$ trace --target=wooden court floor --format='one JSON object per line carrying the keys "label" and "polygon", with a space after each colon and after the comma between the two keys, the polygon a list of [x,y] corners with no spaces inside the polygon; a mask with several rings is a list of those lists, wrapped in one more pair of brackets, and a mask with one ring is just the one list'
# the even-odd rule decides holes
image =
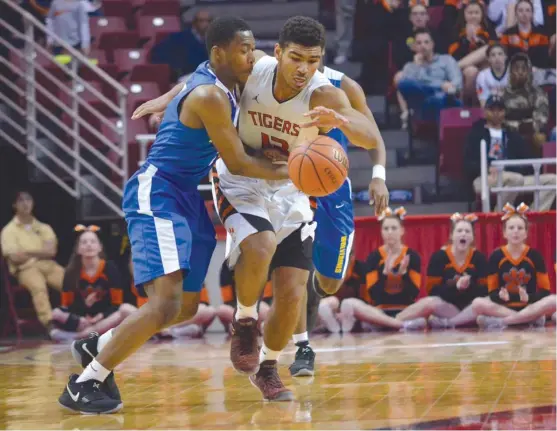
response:
{"label": "wooden court floor", "polygon": [[124,409],[120,414],[104,416],[83,416],[67,413],[58,406],[57,399],[65,384],[68,374],[79,369],[73,362],[67,346],[51,344],[20,345],[0,352],[0,429],[365,429],[555,429],[556,354],[555,327],[539,330],[488,332],[447,331],[412,334],[396,333],[363,334],[315,338],[312,343],[317,353],[317,373],[314,379],[291,379],[286,368],[293,358],[294,348],[290,344],[281,358],[281,375],[297,396],[297,402],[279,404],[262,402],[258,391],[249,384],[247,378],[233,372],[228,357],[228,342],[222,334],[210,334],[204,340],[150,343],[117,369],[117,379],[124,401]]}

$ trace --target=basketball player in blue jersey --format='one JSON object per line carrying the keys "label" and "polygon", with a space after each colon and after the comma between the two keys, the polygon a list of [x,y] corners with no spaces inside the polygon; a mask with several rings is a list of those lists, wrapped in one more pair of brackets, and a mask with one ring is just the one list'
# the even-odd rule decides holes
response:
{"label": "basketball player in blue jersey", "polygon": [[288,178],[287,167],[274,165],[269,159],[251,157],[246,154],[235,127],[238,111],[235,89],[237,85],[247,80],[254,63],[254,38],[248,26],[243,20],[235,18],[222,18],[214,21],[208,29],[206,39],[210,60],[201,64],[166,109],[159,131],[145,163],[129,180],[124,191],[123,206],[131,244],[135,283],[147,293],[150,300],[115,329],[100,337],[96,334],[72,345],[72,355],[85,369],[81,375],[72,374],[59,400],[62,406],[74,411],[88,414],[117,412],[123,405],[111,371],[161,329],[194,316],[198,308],[199,296],[216,243],[215,231],[197,187],[201,179],[208,175],[218,153],[230,170],[239,175],[270,180],[284,180]]}
{"label": "basketball player in blue jersey", "polygon": [[[313,328],[317,317],[320,298],[337,292],[342,284],[349,261],[354,235],[354,221],[350,181],[348,178],[340,189],[329,195],[312,199],[312,206],[315,212],[314,219],[317,223],[313,247],[313,262],[315,269],[313,276],[313,289],[308,286],[306,298],[307,306],[303,308],[292,340],[298,348],[293,362],[290,367],[290,372],[293,377],[313,376],[314,370],[315,354],[310,346],[308,334]],[[370,204],[374,204],[376,213],[383,211],[388,205],[389,194],[385,182],[386,151],[383,141],[378,140],[374,149],[369,150],[374,165],[371,183],[369,187],[370,197]],[[359,84],[344,74],[321,64],[320,70],[334,86],[343,90],[347,96],[352,107],[367,117],[375,125],[375,120],[367,104],[365,94]],[[338,129],[333,129],[328,135],[339,142],[346,151],[349,142],[345,135]]]}

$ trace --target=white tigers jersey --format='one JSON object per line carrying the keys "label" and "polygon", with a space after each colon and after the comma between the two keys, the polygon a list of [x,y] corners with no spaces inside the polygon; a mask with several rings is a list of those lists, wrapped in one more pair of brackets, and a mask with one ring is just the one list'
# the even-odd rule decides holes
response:
{"label": "white tigers jersey", "polygon": [[300,128],[301,124],[310,120],[302,115],[310,110],[310,101],[313,91],[320,87],[331,84],[324,74],[317,71],[305,87],[294,97],[281,103],[276,100],[273,93],[273,84],[278,62],[274,57],[265,56],[256,63],[243,91],[240,101],[239,135],[243,143],[256,150],[268,148],[280,149],[286,156],[299,143],[306,140],[311,142],[319,135],[318,127]]}

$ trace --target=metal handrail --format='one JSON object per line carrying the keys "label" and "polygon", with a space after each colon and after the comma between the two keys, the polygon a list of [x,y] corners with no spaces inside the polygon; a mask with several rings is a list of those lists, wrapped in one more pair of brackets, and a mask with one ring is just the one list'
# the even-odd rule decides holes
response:
{"label": "metal handrail", "polygon": [[[491,166],[496,167],[498,172],[496,187],[490,187],[488,183],[488,172],[487,145],[486,141],[482,139],[480,144],[481,158],[481,189],[482,211],[488,213],[491,209],[491,198],[490,193],[495,193],[497,196],[497,208],[501,209],[503,204],[502,199],[502,193],[507,192],[534,192],[534,197],[533,210],[539,210],[539,193],[545,191],[555,191],[555,186],[551,185],[540,185],[540,172],[542,166],[551,165],[557,165],[557,160],[553,158],[519,159],[513,160],[497,160],[491,162]],[[502,173],[506,167],[531,166],[534,168],[534,186],[502,186],[503,178]]]}
{"label": "metal handrail", "polygon": [[[11,136],[7,130],[0,130],[0,137],[26,155],[31,163],[62,188],[76,198],[81,198],[81,185],[106,205],[119,216],[123,215],[119,205],[107,197],[104,192],[82,177],[89,173],[118,197],[123,196],[123,188],[128,176],[127,126],[126,104],[129,91],[99,67],[91,63],[87,57],[64,41],[28,12],[11,0],[0,0],[0,4],[22,16],[24,31],[19,30],[0,16],[0,28],[6,29],[11,38],[25,42],[22,50],[1,36],[0,43],[20,59],[16,64],[0,56],[0,62],[22,78],[23,89],[1,75],[0,79],[18,96],[25,99],[25,105],[0,93],[0,99],[7,107],[10,112],[0,111],[0,120],[5,121],[9,128],[25,138],[24,142],[15,135]],[[51,53],[35,41],[35,30],[40,30],[71,56],[72,60],[69,65],[60,64]],[[79,75],[83,68],[91,71],[114,90],[118,98],[116,104]],[[118,122],[111,121],[100,111],[86,102],[77,91],[81,86],[118,117]],[[96,118],[117,136],[119,142],[114,142],[78,115],[81,108]],[[118,184],[114,183],[108,174],[103,174],[81,155],[81,148],[86,150],[118,177]],[[118,155],[117,163],[104,155],[100,148],[92,145],[80,135],[80,127],[89,132],[108,150]],[[62,95],[68,97],[68,103],[64,103],[35,79],[38,71],[48,82],[60,89]],[[46,118],[72,139],[74,145],[68,146],[39,119]],[[48,98],[59,111],[70,116],[72,124],[66,124],[36,98]],[[73,188],[43,163],[48,159],[72,177]],[[73,158],[73,164],[63,161],[55,150],[60,149]],[[51,150],[38,140],[39,134],[48,138],[54,146]],[[11,118],[9,112],[16,113],[22,116],[26,123],[19,124]],[[35,61],[37,55],[51,62],[55,67],[46,66]],[[64,73],[62,80],[58,78],[58,69]],[[43,157],[38,157],[37,149]]]}

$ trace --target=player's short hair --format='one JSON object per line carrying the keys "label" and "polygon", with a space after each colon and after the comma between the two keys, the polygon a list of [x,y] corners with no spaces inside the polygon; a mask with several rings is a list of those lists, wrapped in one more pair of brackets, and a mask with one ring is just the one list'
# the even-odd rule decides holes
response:
{"label": "player's short hair", "polygon": [[282,48],[286,47],[289,43],[293,43],[307,47],[313,47],[318,46],[324,49],[325,45],[325,30],[324,26],[313,18],[302,16],[296,16],[288,19],[282,28],[279,35],[279,44]]}
{"label": "player's short hair", "polygon": [[206,48],[209,54],[213,46],[225,47],[229,45],[235,37],[237,32],[247,31],[251,31],[251,29],[247,23],[247,22],[240,18],[234,17],[220,17],[222,18],[217,18],[212,21],[207,30],[206,37]]}

